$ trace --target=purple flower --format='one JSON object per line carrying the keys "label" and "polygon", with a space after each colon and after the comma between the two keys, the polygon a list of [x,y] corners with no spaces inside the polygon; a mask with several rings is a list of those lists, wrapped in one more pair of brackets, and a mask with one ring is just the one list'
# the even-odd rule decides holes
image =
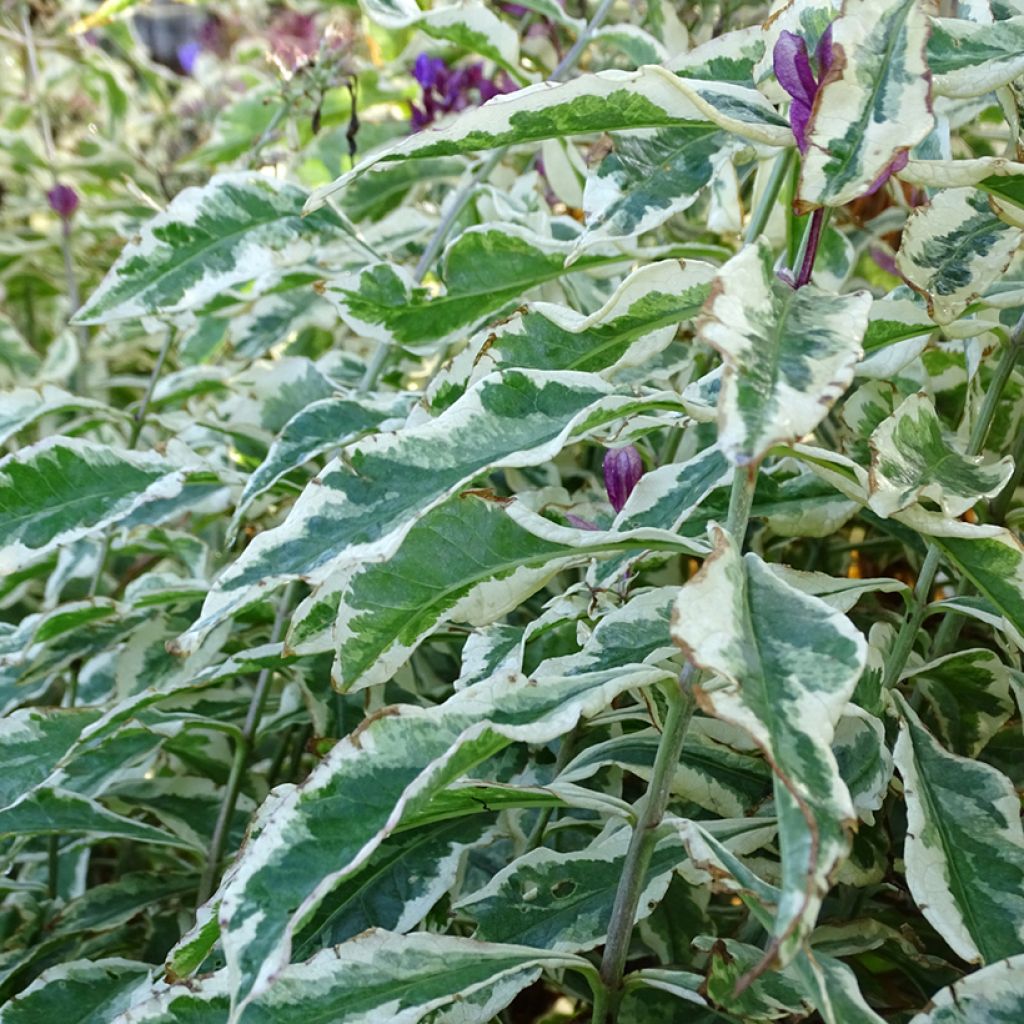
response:
{"label": "purple flower", "polygon": [[179,46],[177,52],[178,61],[183,73],[190,76],[193,72],[202,48],[200,42],[193,40]]}
{"label": "purple flower", "polygon": [[641,455],[635,446],[629,445],[623,448],[611,449],[606,453],[603,464],[604,480],[609,501],[616,512],[620,512],[644,472]]}
{"label": "purple flower", "polygon": [[513,91],[515,86],[504,72],[499,72],[492,78],[486,78],[482,62],[476,62],[460,68],[451,68],[441,59],[421,53],[416,60],[411,73],[422,89],[420,104],[411,103],[411,128],[417,132],[432,123],[443,114],[460,111],[471,105],[485,102],[497,95]]}
{"label": "purple flower", "polygon": [[790,110],[790,121],[799,151],[803,154],[808,150],[807,130],[816,96],[833,60],[831,23],[821,37],[815,52],[820,78],[816,78],[812,69],[805,39],[786,30],[782,31],[773,51],[773,67],[778,82],[792,99]]}
{"label": "purple flower", "polygon": [[77,192],[70,186],[59,183],[46,193],[50,208],[63,219],[68,222],[74,214],[79,204],[79,198]]}

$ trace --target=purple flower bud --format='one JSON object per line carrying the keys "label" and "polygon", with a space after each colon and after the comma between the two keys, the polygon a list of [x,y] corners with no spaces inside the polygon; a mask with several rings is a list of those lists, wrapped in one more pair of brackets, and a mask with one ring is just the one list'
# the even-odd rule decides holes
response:
{"label": "purple flower bud", "polygon": [[609,501],[617,513],[621,510],[644,472],[643,462],[638,450],[633,444],[622,448],[612,449],[606,453],[603,464],[604,480]]}
{"label": "purple flower bud", "polygon": [[65,220],[69,220],[74,214],[79,204],[79,198],[76,191],[72,187],[62,184],[58,184],[47,192],[47,199],[52,210]]}
{"label": "purple flower bud", "polygon": [[570,525],[578,529],[590,531],[597,531],[601,528],[595,523],[582,517],[577,516],[571,513],[567,513],[566,518]]}
{"label": "purple flower bud", "polygon": [[892,175],[897,173],[905,168],[908,162],[908,150],[901,150],[878,176],[864,195],[869,196],[875,194],[889,179]]}
{"label": "purple flower bud", "polygon": [[433,58],[425,53],[420,53],[415,62],[412,73],[414,77],[424,90],[429,90],[436,86],[446,74],[447,66],[441,58]]}

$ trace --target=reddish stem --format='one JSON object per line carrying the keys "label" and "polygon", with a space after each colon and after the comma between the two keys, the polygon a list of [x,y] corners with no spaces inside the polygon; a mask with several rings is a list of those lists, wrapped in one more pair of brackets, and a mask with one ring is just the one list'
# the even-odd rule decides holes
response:
{"label": "reddish stem", "polygon": [[825,211],[824,207],[819,207],[813,211],[810,226],[809,236],[799,273],[794,284],[794,289],[802,287],[810,282],[817,252],[821,237]]}

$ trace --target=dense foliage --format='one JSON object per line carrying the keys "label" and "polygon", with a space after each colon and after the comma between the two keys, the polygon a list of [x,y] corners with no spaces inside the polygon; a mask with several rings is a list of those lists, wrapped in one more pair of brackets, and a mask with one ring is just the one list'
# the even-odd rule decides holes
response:
{"label": "dense foliage", "polygon": [[760,1022],[979,1024],[1024,1020],[1024,834],[1020,817],[1024,628],[1024,379],[1015,364],[1024,340],[1024,4],[1019,0],[805,0],[676,4],[666,0],[220,3],[216,7],[6,0],[0,3],[0,766],[0,1023],[5,1024],[399,1024]]}

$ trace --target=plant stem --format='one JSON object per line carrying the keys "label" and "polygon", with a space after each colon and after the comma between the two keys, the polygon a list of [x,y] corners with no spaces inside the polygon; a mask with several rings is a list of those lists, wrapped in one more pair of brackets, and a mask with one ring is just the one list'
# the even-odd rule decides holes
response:
{"label": "plant stem", "polygon": [[[913,597],[913,608],[901,628],[887,664],[882,683],[884,688],[891,688],[898,680],[913,648],[917,633],[924,618],[940,560],[940,554],[936,545],[929,544],[925,560],[921,568]],[[1024,341],[1024,316],[1022,316],[1008,338],[987,391],[977,419],[972,429],[965,452],[970,457],[978,455],[982,450],[993,421],[1004,388],[1010,377]],[[935,640],[936,650],[946,649],[954,643],[961,624],[959,616],[949,615],[946,622],[952,620],[953,624],[938,631]]]}
{"label": "plant stem", "polygon": [[[506,146],[493,151],[449,202],[447,210],[419,259],[413,278],[415,284],[421,284],[443,247],[455,223],[480,183],[488,177],[510,148]],[[570,49],[551,74],[549,81],[558,82],[574,68],[591,36],[606,18],[615,0],[603,0]],[[385,365],[393,347],[392,340],[385,340],[378,343],[358,388],[358,393],[365,393],[374,387]]]}
{"label": "plant stem", "polygon": [[[269,691],[273,672],[269,667],[263,669],[258,675],[242,730],[235,747],[231,769],[212,838],[208,857],[199,886],[197,905],[205,903],[213,893],[221,861],[223,857],[244,774],[247,770]],[[294,582],[287,587],[279,600],[269,642],[276,643],[282,634],[286,617],[291,605],[295,587]]]}
{"label": "plant stem", "polygon": [[820,207],[813,211],[810,222],[801,247],[802,256],[799,271],[795,279],[794,288],[801,288],[810,282],[817,253],[823,231],[828,215],[828,208]]}
{"label": "plant stem", "polygon": [[744,239],[747,244],[754,242],[764,230],[778,200],[780,192],[789,174],[794,158],[795,150],[791,148],[782,152],[776,157],[767,183],[748,224]]}
{"label": "plant stem", "polygon": [[[20,8],[22,39],[26,52],[28,68],[28,81],[32,100],[36,110],[46,160],[54,185],[59,184],[56,168],[56,151],[51,123],[41,89],[41,77],[36,46],[28,11],[28,4],[22,1]],[[62,218],[61,233],[61,245],[69,307],[69,318],[75,314],[81,305],[79,288],[73,262],[70,218]],[[84,365],[89,337],[87,327],[79,326],[75,331],[78,341],[79,363],[74,376],[78,377]]]}
{"label": "plant stem", "polygon": [[695,708],[693,689],[696,669],[688,663],[673,684],[664,687],[668,709],[649,787],[643,801],[627,852],[612,911],[600,972],[600,977],[611,999],[611,1006],[603,1010],[605,1019],[597,1016],[598,1006],[596,1000],[592,1024],[603,1024],[607,1021],[614,1021],[620,994],[621,983],[637,908],[657,838],[657,830],[664,816],[688,726]]}
{"label": "plant stem", "polygon": [[742,545],[750,515],[756,486],[758,468],[755,463],[745,466],[739,466],[735,468],[727,516],[726,529],[740,546]]}
{"label": "plant stem", "polygon": [[[166,335],[149,378],[146,391],[140,404],[133,417],[133,422],[127,445],[128,450],[135,450],[142,432],[157,382],[169,352],[175,333],[169,326]],[[113,529],[107,528],[97,567],[88,591],[88,597],[95,597],[102,578],[112,543]]]}

